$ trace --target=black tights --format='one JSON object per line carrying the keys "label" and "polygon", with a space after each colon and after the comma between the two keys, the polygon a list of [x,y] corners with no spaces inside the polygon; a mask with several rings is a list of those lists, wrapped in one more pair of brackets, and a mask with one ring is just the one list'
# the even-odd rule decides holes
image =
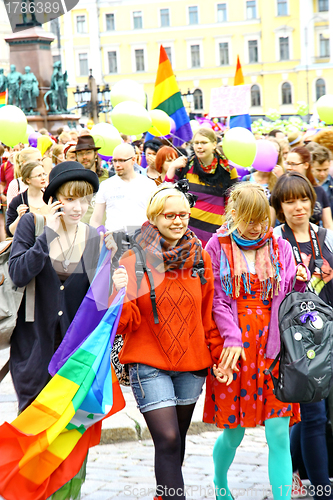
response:
{"label": "black tights", "polygon": [[185,446],[186,434],[191,421],[192,415],[196,403],[189,405],[181,405],[153,410],[143,414],[152,437],[155,448],[155,472],[157,487],[157,494],[164,499],[170,498],[185,499],[184,490],[184,483],[181,469],[185,453]]}

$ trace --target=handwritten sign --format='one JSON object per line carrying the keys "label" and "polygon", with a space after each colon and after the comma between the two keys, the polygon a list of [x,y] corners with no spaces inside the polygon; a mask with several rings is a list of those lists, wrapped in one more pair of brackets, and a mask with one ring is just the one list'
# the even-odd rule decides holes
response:
{"label": "handwritten sign", "polygon": [[209,116],[212,117],[216,117],[240,115],[249,113],[250,101],[250,85],[240,85],[236,86],[232,86],[215,88],[211,88],[211,94]]}

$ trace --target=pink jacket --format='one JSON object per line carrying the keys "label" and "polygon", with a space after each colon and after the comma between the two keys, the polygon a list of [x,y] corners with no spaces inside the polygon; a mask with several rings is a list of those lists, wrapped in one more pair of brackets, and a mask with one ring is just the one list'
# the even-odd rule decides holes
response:
{"label": "pink jacket", "polygon": [[[221,286],[220,273],[220,266],[221,248],[220,243],[216,234],[214,234],[207,244],[206,249],[211,258],[214,276],[214,285],[213,316],[221,336],[224,340],[223,347],[242,347],[242,335],[239,327],[238,316],[237,301],[226,295]],[[281,238],[277,238],[279,249],[279,257],[282,265],[281,274],[280,289],[279,294],[272,297],[270,326],[266,352],[266,358],[273,359],[278,354],[280,347],[280,337],[278,325],[278,310],[281,303],[287,293],[291,291],[293,279],[296,273],[296,268],[291,246],[289,242]],[[305,289],[306,283],[296,280],[295,290],[303,292]],[[308,279],[310,278],[310,274],[307,269]]]}

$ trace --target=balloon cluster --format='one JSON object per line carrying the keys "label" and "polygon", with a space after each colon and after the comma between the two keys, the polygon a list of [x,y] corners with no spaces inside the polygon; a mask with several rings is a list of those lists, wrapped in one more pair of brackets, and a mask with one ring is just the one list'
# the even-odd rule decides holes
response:
{"label": "balloon cluster", "polygon": [[266,117],[271,120],[274,121],[279,120],[281,117],[280,112],[279,114],[278,110],[271,108],[269,108],[266,114]]}
{"label": "balloon cluster", "polygon": [[297,104],[298,105],[297,108],[296,113],[301,116],[303,116],[307,115],[309,111],[309,107],[305,101],[298,101]]}

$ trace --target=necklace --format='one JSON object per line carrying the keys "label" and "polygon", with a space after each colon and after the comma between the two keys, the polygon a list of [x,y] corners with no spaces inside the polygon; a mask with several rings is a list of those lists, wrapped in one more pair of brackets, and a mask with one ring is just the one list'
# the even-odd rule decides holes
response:
{"label": "necklace", "polygon": [[70,263],[70,259],[72,255],[74,248],[75,243],[78,230],[78,226],[77,225],[74,236],[73,241],[69,247],[68,251],[67,252],[65,256],[65,254],[62,247],[59,235],[57,238],[63,257],[62,265],[65,272],[68,272],[68,267]]}

